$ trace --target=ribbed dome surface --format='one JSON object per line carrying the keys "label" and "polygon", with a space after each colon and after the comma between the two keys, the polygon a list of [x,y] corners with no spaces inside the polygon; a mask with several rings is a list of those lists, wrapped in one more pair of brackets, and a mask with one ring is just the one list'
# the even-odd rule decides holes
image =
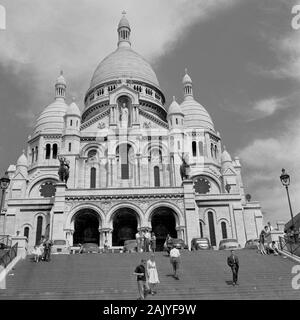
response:
{"label": "ribbed dome surface", "polygon": [[214,131],[214,125],[210,116],[204,107],[196,101],[191,97],[188,97],[183,101],[181,105],[181,109],[183,112],[185,116],[184,117],[184,126],[187,128],[199,128],[210,129]]}
{"label": "ribbed dome surface", "polygon": [[226,149],[222,152],[221,159],[221,161],[222,163],[227,162],[232,162],[232,159],[230,155]]}
{"label": "ribbed dome surface", "polygon": [[174,100],[174,102],[173,100],[168,110],[168,115],[175,114],[181,114],[179,113],[183,114],[183,113],[178,103]]}
{"label": "ribbed dome surface", "polygon": [[35,128],[34,133],[40,132],[41,131],[45,132],[54,133],[62,131],[64,126],[64,116],[68,107],[63,99],[57,99],[51,104],[47,107],[44,110],[37,119]]}
{"label": "ribbed dome surface", "polygon": [[23,152],[22,155],[18,158],[17,162],[17,166],[26,166],[26,167],[28,166],[28,162],[27,158]]}
{"label": "ribbed dome surface", "polygon": [[81,117],[81,113],[79,108],[75,102],[73,102],[68,106],[66,114],[68,115],[72,115]]}
{"label": "ribbed dome surface", "polygon": [[119,79],[123,77],[130,78],[148,83],[153,85],[158,88],[160,88],[156,75],[153,70],[149,63],[142,57],[134,51],[129,47],[118,47],[118,49],[106,57],[98,66],[92,78],[90,88],[94,87],[99,84],[112,80]]}

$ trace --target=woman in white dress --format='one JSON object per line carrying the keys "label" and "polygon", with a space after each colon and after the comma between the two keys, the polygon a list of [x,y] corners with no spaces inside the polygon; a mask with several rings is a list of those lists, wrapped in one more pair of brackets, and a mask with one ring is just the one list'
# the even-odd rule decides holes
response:
{"label": "woman in white dress", "polygon": [[156,269],[155,255],[153,254],[151,254],[151,256],[149,260],[147,262],[147,271],[148,281],[150,289],[152,295],[156,294],[156,292],[155,288],[158,283],[160,283],[158,276],[157,267]]}

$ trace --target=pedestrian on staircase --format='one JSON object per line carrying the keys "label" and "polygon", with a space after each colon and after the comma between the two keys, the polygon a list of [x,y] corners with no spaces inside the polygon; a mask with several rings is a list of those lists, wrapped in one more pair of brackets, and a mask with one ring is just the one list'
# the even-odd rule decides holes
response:
{"label": "pedestrian on staircase", "polygon": [[51,251],[52,241],[48,239],[47,239],[44,244],[44,261],[50,261]]}
{"label": "pedestrian on staircase", "polygon": [[233,283],[232,281],[233,286],[238,285],[238,277],[239,265],[239,261],[238,257],[234,254],[234,250],[231,250],[231,254],[227,259],[227,263],[230,268],[231,268],[233,277]]}
{"label": "pedestrian on staircase", "polygon": [[179,280],[178,273],[178,271],[180,263],[180,253],[178,249],[177,249],[175,245],[173,245],[173,247],[170,252],[170,262],[173,268],[174,276],[175,279],[178,280]]}
{"label": "pedestrian on staircase", "polygon": [[137,266],[133,274],[137,276],[137,281],[139,297],[138,300],[144,300],[146,295],[146,260],[144,259],[142,259],[140,265]]}
{"label": "pedestrian on staircase", "polygon": [[150,258],[147,262],[147,276],[148,280],[149,290],[152,295],[156,294],[156,286],[159,282],[160,283],[158,276],[158,274],[155,259],[155,254],[152,253]]}

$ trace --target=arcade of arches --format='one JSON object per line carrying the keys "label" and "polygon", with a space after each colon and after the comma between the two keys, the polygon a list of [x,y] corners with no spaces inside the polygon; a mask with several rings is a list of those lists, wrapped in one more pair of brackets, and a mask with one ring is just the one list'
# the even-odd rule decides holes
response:
{"label": "arcade of arches", "polygon": [[[140,226],[140,221],[139,216],[132,208],[124,207],[115,211],[112,217],[112,237],[111,242],[112,246],[123,246],[125,241],[128,240],[135,239],[135,234],[141,229],[147,229]],[[98,214],[91,209],[84,209],[75,214],[74,223],[73,245],[76,245],[86,243],[96,243],[103,246],[104,237],[100,242],[100,235],[101,225]],[[161,207],[154,209],[151,215],[151,231],[155,233],[156,237],[156,245],[158,251],[163,250],[163,246],[168,233],[172,238],[177,238],[176,221],[176,214],[173,209],[166,207]]]}

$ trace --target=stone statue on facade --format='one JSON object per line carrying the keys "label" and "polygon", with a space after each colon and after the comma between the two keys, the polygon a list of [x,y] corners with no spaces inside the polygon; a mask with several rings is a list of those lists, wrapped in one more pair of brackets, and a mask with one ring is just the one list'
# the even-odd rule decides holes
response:
{"label": "stone statue on facade", "polygon": [[67,183],[69,176],[69,171],[70,165],[69,167],[69,162],[66,158],[62,157],[59,158],[60,164],[60,166],[58,172],[59,178],[61,182]]}
{"label": "stone statue on facade", "polygon": [[186,158],[185,158],[183,153],[182,152],[181,161],[182,159],[182,164],[180,166],[180,171],[181,179],[184,180],[188,179],[189,178],[188,174],[188,170],[190,167],[190,166],[186,160]]}
{"label": "stone statue on facade", "polygon": [[126,103],[123,103],[122,107],[121,108],[121,126],[122,128],[126,128],[128,125],[128,121],[129,113]]}

